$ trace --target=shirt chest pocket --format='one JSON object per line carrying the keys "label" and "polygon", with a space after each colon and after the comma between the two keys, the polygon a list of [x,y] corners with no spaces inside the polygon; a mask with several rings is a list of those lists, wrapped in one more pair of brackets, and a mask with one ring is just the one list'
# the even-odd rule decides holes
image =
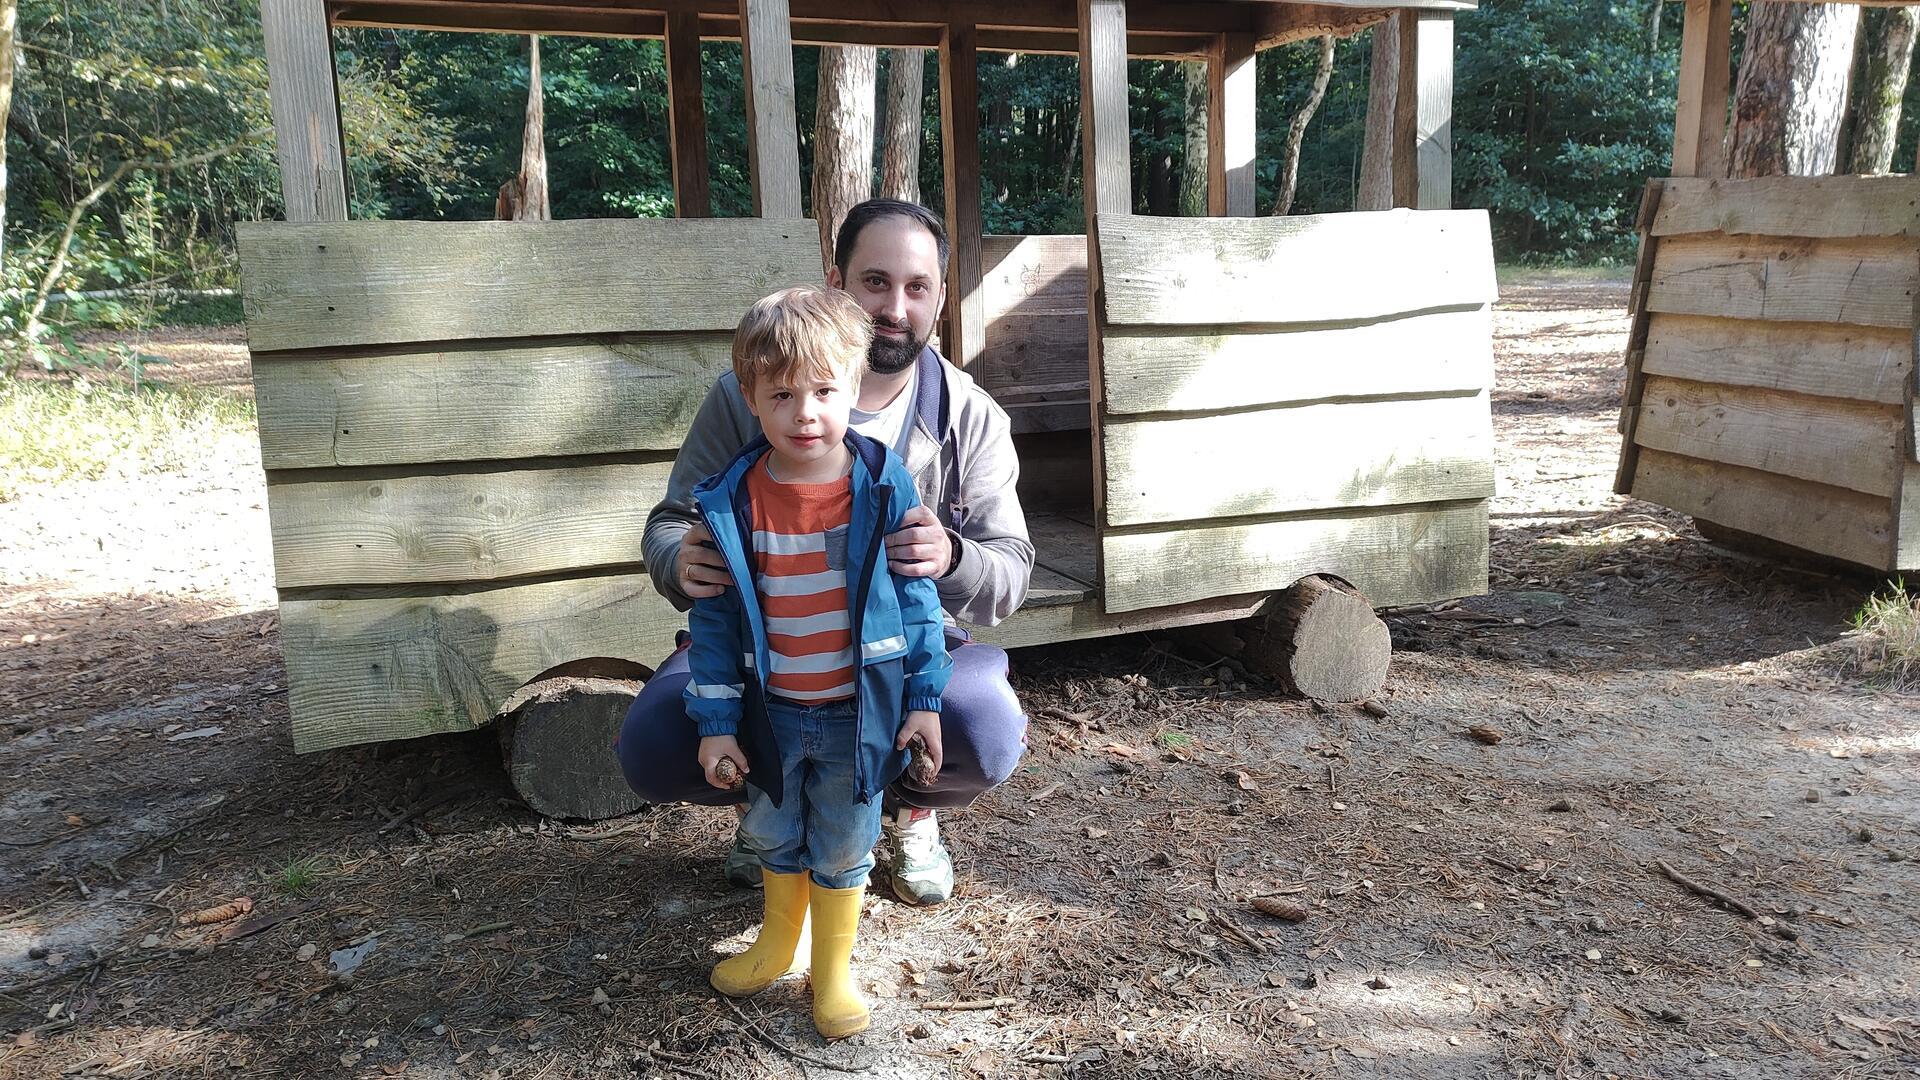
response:
{"label": "shirt chest pocket", "polygon": [[841,525],[827,529],[824,536],[827,570],[845,572],[848,568],[848,552],[850,525]]}

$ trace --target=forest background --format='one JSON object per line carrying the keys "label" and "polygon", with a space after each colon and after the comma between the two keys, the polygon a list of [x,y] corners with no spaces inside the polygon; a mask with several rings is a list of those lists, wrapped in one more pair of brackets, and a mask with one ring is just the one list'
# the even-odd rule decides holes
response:
{"label": "forest background", "polygon": [[[64,327],[154,316],[110,292],[225,289],[234,286],[233,223],[281,214],[257,0],[28,0],[19,4],[7,149],[3,332],[15,333],[70,221],[74,236],[53,296]],[[1487,0],[1457,19],[1453,181],[1455,205],[1489,209],[1503,262],[1608,263],[1630,256],[1637,194],[1646,179],[1667,171],[1683,4],[1666,0]],[[490,219],[501,184],[518,172],[531,64],[527,37],[342,27],[334,32],[354,218]],[[541,39],[548,185],[553,217],[670,216],[673,211],[666,72],[661,42],[549,36]],[[984,219],[989,233],[1077,232],[1083,229],[1077,144],[1078,75],[1074,57],[982,53],[979,65]],[[1353,209],[1360,180],[1373,34],[1363,33],[1336,41],[1328,83],[1301,146],[1294,214]],[[1129,76],[1137,210],[1158,215],[1195,212],[1187,151],[1188,75],[1179,61],[1132,61]],[[708,41],[702,49],[715,215],[750,212],[739,45]],[[1322,47],[1311,39],[1261,54],[1258,72],[1258,207],[1273,208],[1289,123],[1313,91]],[[904,62],[924,65],[919,177],[923,202],[942,209],[937,59],[932,51],[880,51],[875,132],[884,132],[888,69]],[[795,49],[802,171],[812,172],[820,48]],[[1894,160],[1910,168],[1920,127],[1917,109],[1902,108]],[[1744,2],[1734,12],[1734,60],[1737,65],[1749,13]],[[1868,10],[1861,40],[1879,35],[1888,9]],[[202,314],[232,320],[239,311],[229,297]],[[876,175],[884,138],[874,139]]]}

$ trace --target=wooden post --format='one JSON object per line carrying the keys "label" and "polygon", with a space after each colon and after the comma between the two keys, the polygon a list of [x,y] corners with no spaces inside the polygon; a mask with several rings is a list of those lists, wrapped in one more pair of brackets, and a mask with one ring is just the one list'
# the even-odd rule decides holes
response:
{"label": "wooden post", "polygon": [[803,218],[800,182],[790,19],[786,0],[739,0],[740,31],[747,117],[749,160],[755,215],[765,218]]}
{"label": "wooden post", "polygon": [[1451,206],[1451,121],[1453,66],[1453,30],[1451,10],[1407,9],[1400,11],[1400,78],[1396,96],[1393,164],[1395,205],[1423,209],[1445,209]]}
{"label": "wooden post", "polygon": [[950,245],[947,292],[948,336],[944,343],[948,359],[964,367],[981,357],[985,346],[985,296],[982,288],[981,239],[983,225],[980,201],[980,156],[978,122],[978,92],[977,27],[958,23],[944,27],[939,50],[946,228]]}
{"label": "wooden post", "polygon": [[[1098,221],[1100,216],[1131,214],[1130,163],[1126,39],[1126,9],[1124,0],[1078,0],[1083,166],[1083,197],[1088,245],[1088,351],[1094,521],[1104,526],[1105,481],[1101,424],[1104,385],[1101,328],[1104,304]],[[1104,581],[1104,567],[1099,544],[1094,545],[1096,582]]]}
{"label": "wooden post", "polygon": [[711,217],[708,158],[706,137],[698,13],[691,11],[674,11],[666,15],[665,51],[669,85],[672,168],[677,216],[682,218]]}
{"label": "wooden post", "polygon": [[261,16],[285,212],[287,221],[343,221],[347,219],[346,170],[331,40],[323,0],[262,0]]}
{"label": "wooden post", "polygon": [[1255,108],[1256,66],[1255,40],[1252,35],[1238,32],[1215,35],[1208,60],[1209,87],[1208,110],[1208,213],[1213,216],[1255,216],[1254,140],[1256,131]]}
{"label": "wooden post", "polygon": [[1686,0],[1676,109],[1671,176],[1725,177],[1727,165],[1725,140],[1729,91],[1732,0]]}

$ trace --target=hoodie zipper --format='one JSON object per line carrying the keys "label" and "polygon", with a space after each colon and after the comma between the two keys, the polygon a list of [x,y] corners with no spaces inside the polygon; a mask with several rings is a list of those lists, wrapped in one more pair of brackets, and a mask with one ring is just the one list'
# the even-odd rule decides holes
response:
{"label": "hoodie zipper", "polygon": [[[856,649],[856,670],[854,702],[854,756],[858,789],[863,797],[869,797],[862,753],[863,711],[861,690],[865,681],[864,618],[868,593],[884,536],[884,513],[872,513],[873,523],[872,538],[860,571],[857,592],[851,599],[852,642]],[[869,504],[877,503],[881,509],[890,504],[893,489],[891,485],[878,483],[869,488]]]}

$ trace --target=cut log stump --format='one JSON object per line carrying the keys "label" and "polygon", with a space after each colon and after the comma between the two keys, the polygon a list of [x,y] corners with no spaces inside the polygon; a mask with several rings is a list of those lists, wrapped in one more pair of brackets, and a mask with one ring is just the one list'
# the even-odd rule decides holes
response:
{"label": "cut log stump", "polygon": [[504,764],[516,793],[536,812],[551,818],[601,819],[632,813],[644,803],[626,783],[613,748],[628,709],[644,684],[639,680],[564,676],[543,679],[520,689],[504,705],[498,723]]}
{"label": "cut log stump", "polygon": [[1248,667],[1278,681],[1294,693],[1320,701],[1350,702],[1368,699],[1383,689],[1392,655],[1389,630],[1363,595],[1347,584],[1325,577],[1307,576],[1279,596],[1267,616],[1251,633],[1245,650]]}

